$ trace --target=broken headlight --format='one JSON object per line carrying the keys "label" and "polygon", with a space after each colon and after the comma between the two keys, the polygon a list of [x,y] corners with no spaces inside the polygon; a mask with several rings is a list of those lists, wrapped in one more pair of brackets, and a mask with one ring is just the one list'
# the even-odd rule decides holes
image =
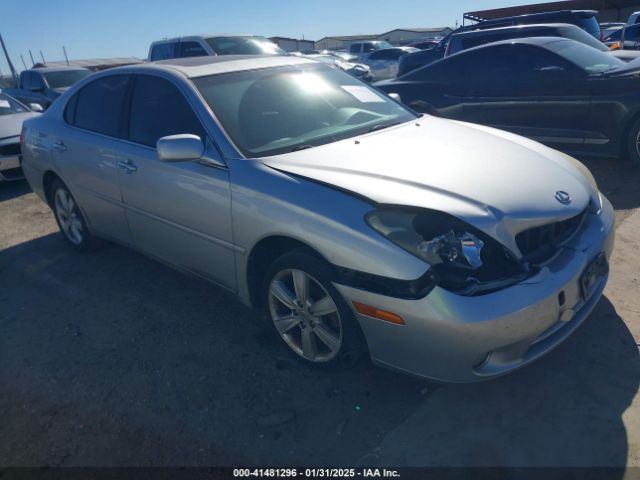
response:
{"label": "broken headlight", "polygon": [[428,263],[432,269],[436,283],[443,288],[465,295],[472,295],[501,289],[520,281],[528,275],[529,271],[527,266],[518,261],[512,253],[497,241],[478,229],[451,215],[438,211],[422,209],[390,209],[375,210],[366,216],[367,223],[375,230],[400,247]]}

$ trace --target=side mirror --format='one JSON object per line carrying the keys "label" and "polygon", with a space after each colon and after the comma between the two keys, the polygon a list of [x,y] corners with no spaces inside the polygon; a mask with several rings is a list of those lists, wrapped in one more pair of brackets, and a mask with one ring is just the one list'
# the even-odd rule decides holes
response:
{"label": "side mirror", "polygon": [[398,93],[389,93],[388,96],[396,101],[401,103],[403,101]]}
{"label": "side mirror", "polygon": [[34,112],[42,113],[44,110],[42,106],[40,104],[36,103],[30,103],[29,106],[30,109]]}
{"label": "side mirror", "polygon": [[158,159],[165,162],[177,162],[195,160],[200,159],[204,153],[204,146],[202,140],[198,136],[190,134],[181,134],[162,137],[158,140],[156,145],[157,155]]}

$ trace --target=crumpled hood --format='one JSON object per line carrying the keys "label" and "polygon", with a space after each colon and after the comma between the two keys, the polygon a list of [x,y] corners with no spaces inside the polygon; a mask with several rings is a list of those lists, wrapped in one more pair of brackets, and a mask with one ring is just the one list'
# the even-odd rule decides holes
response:
{"label": "crumpled hood", "polygon": [[[598,204],[599,197],[584,167],[568,156],[528,139],[488,127],[425,116],[416,121],[354,138],[288,154],[260,159],[263,163],[277,169],[351,191],[381,204],[409,205],[448,212],[476,226],[516,251],[515,234],[525,229],[569,218],[582,212],[592,200]],[[565,206],[554,197],[559,190],[571,195],[571,203]]]}

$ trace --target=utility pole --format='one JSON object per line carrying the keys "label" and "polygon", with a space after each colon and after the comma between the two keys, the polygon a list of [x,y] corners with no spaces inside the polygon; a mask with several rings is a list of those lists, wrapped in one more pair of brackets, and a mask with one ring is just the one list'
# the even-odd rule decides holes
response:
{"label": "utility pole", "polygon": [[33,56],[31,51],[29,48],[29,54],[32,62],[32,66],[36,65],[35,64]]}
{"label": "utility pole", "polygon": [[45,58],[44,58],[42,50],[39,51],[40,53],[43,64],[46,64]]}
{"label": "utility pole", "polygon": [[25,62],[22,54],[20,54],[20,57],[22,61],[25,71],[26,70],[28,69]]}
{"label": "utility pole", "polygon": [[69,62],[65,46],[62,46],[63,52],[66,60],[67,66],[69,66]]}
{"label": "utility pole", "polygon": [[17,72],[14,67],[11,61],[8,53],[3,39],[1,35],[0,36],[0,43],[4,52],[7,63],[12,74],[15,79],[17,80],[18,76]]}

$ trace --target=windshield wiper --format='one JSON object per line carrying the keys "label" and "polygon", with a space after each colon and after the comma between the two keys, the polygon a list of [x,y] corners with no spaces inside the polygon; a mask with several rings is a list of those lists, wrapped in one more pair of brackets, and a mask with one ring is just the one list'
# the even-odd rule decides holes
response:
{"label": "windshield wiper", "polygon": [[384,129],[401,124],[403,122],[397,121],[399,122],[394,122],[385,124],[381,124],[375,125],[369,128],[368,132],[372,132]]}
{"label": "windshield wiper", "polygon": [[290,152],[294,152],[307,149],[314,148],[314,145],[302,144],[304,145],[299,145],[291,149]]}

